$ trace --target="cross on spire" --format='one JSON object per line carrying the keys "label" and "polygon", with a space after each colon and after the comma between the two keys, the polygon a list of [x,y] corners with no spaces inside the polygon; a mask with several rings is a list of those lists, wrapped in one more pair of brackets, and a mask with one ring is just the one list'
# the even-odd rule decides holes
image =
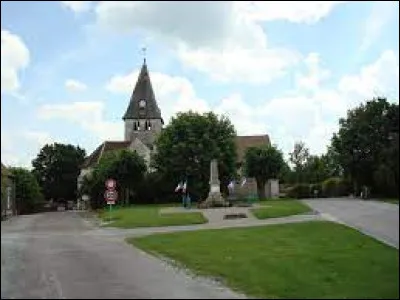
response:
{"label": "cross on spire", "polygon": [[144,63],[146,63],[146,55],[147,47],[145,46],[144,45],[141,49],[143,55]]}

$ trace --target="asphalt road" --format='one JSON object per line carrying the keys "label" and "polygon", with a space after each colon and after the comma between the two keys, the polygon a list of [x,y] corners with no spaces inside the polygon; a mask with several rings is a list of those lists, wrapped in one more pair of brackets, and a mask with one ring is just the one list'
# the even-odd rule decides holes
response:
{"label": "asphalt road", "polygon": [[388,203],[368,200],[342,199],[312,199],[303,201],[324,216],[333,220],[338,221],[354,228],[379,240],[395,247],[399,249],[399,205]]}
{"label": "asphalt road", "polygon": [[99,299],[126,298],[144,298],[149,299],[158,298],[205,299],[240,298],[244,297],[208,279],[202,278],[196,278],[161,261],[125,243],[121,237],[105,235],[87,223],[77,214],[73,212],[56,212],[27,216],[22,216],[1,223],[1,299],[20,298],[64,299],[79,298],[95,298]]}

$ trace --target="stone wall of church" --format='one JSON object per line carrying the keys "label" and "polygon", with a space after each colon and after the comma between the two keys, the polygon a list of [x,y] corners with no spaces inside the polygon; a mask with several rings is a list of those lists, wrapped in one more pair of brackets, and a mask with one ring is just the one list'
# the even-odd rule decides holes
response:
{"label": "stone wall of church", "polygon": [[[162,123],[160,119],[152,119],[148,120],[151,124],[151,130],[145,130],[145,124],[146,120],[145,119],[137,120],[127,119],[129,120],[125,120],[125,133],[124,137],[125,141],[130,141],[135,134],[135,133],[139,134],[141,139],[144,139],[144,142],[151,141],[153,141],[155,136],[162,131]],[[139,122],[140,128],[141,130],[138,131],[134,131],[134,124],[136,123]]]}

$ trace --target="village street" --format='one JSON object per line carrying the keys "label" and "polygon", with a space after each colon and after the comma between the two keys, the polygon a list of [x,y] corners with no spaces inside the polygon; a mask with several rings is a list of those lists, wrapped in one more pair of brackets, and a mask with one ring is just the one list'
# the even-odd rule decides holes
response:
{"label": "village street", "polygon": [[75,298],[109,299],[114,298],[144,298],[148,299],[169,298],[222,298],[239,298],[240,296],[226,289],[220,287],[208,280],[195,279],[140,251],[125,243],[122,237],[103,234],[101,230],[97,230],[74,212],[55,212],[17,217],[9,221],[2,222],[1,231],[1,299],[20,298],[52,299]]}

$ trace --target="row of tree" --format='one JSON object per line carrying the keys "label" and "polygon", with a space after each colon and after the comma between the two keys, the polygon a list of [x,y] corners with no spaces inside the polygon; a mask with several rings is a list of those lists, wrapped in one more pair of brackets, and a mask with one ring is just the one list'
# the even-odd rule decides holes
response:
{"label": "row of tree", "polygon": [[376,98],[348,111],[347,116],[339,120],[339,131],[333,135],[331,142],[325,154],[319,156],[311,155],[305,144],[301,142],[296,143],[293,150],[289,155],[289,161],[292,166],[284,166],[281,178],[284,182],[292,184],[311,184],[320,183],[332,177],[341,178],[351,185],[351,191],[359,195],[363,187],[368,188],[372,196],[381,197],[399,197],[399,105],[395,103],[390,103],[384,98]]}

